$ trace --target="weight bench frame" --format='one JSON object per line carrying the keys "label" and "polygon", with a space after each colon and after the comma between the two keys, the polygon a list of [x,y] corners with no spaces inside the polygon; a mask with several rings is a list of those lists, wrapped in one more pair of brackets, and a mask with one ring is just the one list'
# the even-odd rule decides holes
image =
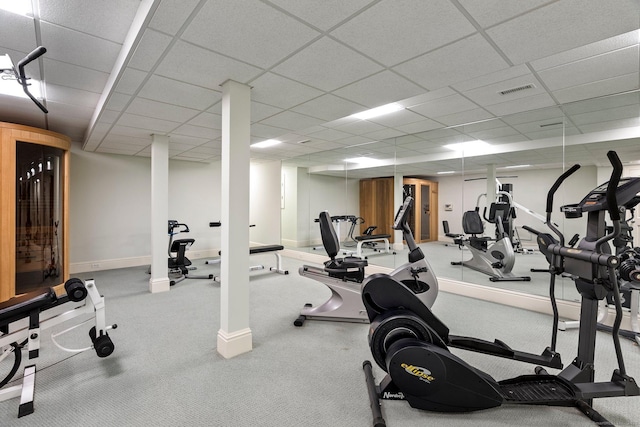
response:
{"label": "weight bench frame", "polygon": [[[265,245],[261,246],[249,247],[249,255],[259,254],[264,253],[273,252],[276,258],[276,267],[270,267],[268,270],[279,274],[288,275],[289,271],[284,269],[282,265],[282,261],[281,254],[278,252],[284,249],[284,246],[280,245]],[[250,266],[249,271],[264,270],[265,266],[261,264],[257,264],[259,265]],[[213,280],[216,282],[220,282],[220,276],[214,276]],[[221,260],[217,260],[213,261],[207,261],[207,264],[215,262],[219,262]],[[219,255],[222,253],[219,251]]]}
{"label": "weight bench frame", "polygon": [[[104,299],[98,291],[94,279],[83,282],[88,294],[83,300],[74,302],[66,295],[57,298],[52,288],[44,289],[38,296],[36,291],[26,295],[35,295],[29,300],[17,298],[17,304],[8,305],[6,319],[3,318],[0,328],[4,330],[4,335],[0,335],[0,360],[8,357],[9,353],[22,350],[20,343],[25,342],[28,350],[28,358],[31,363],[24,367],[22,384],[0,389],[0,402],[20,396],[18,418],[34,412],[34,402],[36,363],[39,356],[41,331],[51,328],[76,317],[89,314],[93,315],[94,322],[93,337],[107,335],[107,330],[117,328],[116,324],[107,326],[105,322],[105,306]],[[87,347],[78,349],[72,349],[64,347],[57,342],[56,338],[92,320],[89,319],[57,333],[51,333],[51,340],[58,347],[66,352],[78,353],[94,348],[93,344]],[[12,343],[18,343],[17,347],[11,349]],[[65,304],[71,302],[72,308]]]}
{"label": "weight bench frame", "polygon": [[[380,234],[376,235],[368,235],[356,236],[354,239],[358,241],[356,251],[343,251],[343,255],[354,255],[362,259],[366,259],[370,256],[374,255],[391,254],[396,254],[396,252],[392,251],[389,240],[391,236],[387,234]],[[369,243],[374,243],[373,254],[364,255],[362,249],[363,249],[363,245]],[[384,246],[382,249],[378,248],[376,242],[383,242]]]}

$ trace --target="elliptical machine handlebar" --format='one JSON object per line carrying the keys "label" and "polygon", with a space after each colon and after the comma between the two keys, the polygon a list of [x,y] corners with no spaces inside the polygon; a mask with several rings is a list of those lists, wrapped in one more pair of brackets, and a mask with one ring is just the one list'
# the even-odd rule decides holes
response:
{"label": "elliptical machine handlebar", "polygon": [[567,178],[578,170],[581,166],[579,164],[575,164],[560,176],[555,182],[550,189],[547,195],[546,214],[546,223],[549,228],[559,237],[559,242],[561,246],[565,246],[565,241],[563,233],[557,228],[553,224],[551,220],[551,216],[553,209],[554,194],[560,186]]}
{"label": "elliptical machine handlebar", "polygon": [[616,152],[612,150],[607,152],[607,156],[613,168],[611,178],[608,184],[606,196],[609,214],[612,221],[620,221],[620,213],[618,207],[616,196],[616,190],[623,172],[623,166]]}

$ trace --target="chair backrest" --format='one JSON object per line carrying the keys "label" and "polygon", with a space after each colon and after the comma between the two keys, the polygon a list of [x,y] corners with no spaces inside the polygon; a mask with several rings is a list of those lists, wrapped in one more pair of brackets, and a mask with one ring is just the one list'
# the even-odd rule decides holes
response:
{"label": "chair backrest", "polygon": [[483,234],[484,228],[480,214],[475,210],[471,211],[467,211],[463,213],[462,223],[465,234],[469,234],[474,235]]}
{"label": "chair backrest", "polygon": [[450,230],[449,225],[447,220],[443,220],[442,222],[443,228],[445,235],[448,234],[450,234]]}
{"label": "chair backrest", "polygon": [[331,217],[327,211],[322,211],[319,216],[319,223],[321,236],[324,247],[329,257],[333,260],[338,253],[340,248],[340,244],[339,239],[332,224]]}

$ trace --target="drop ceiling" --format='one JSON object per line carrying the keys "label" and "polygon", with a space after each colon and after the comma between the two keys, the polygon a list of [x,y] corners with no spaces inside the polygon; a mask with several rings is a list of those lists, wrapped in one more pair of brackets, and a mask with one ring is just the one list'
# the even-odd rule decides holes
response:
{"label": "drop ceiling", "polygon": [[[395,170],[408,174],[430,174],[460,168],[460,160],[441,146],[449,143],[481,139],[499,148],[494,152],[465,159],[465,167],[482,169],[488,165],[557,164],[559,141],[564,133],[577,159],[597,165],[604,146],[620,149],[626,159],[639,159],[640,99],[640,3],[636,0],[531,0],[524,2],[492,0],[322,0],[112,0],[108,2],[77,0],[34,0],[33,16],[22,16],[0,10],[0,54],[8,53],[15,63],[41,44],[48,52],[25,68],[28,76],[43,82],[42,101],[50,111],[46,116],[30,100],[0,95],[0,120],[44,128],[68,135],[86,151],[150,157],[151,134],[169,135],[171,159],[210,162],[221,159],[221,84],[229,78],[251,86],[251,143],[275,137],[284,143],[271,148],[251,148],[253,161],[281,161],[323,170],[351,155],[365,155],[398,165],[377,167],[376,174]],[[395,113],[364,121],[348,116],[395,101],[406,108]],[[355,169],[351,176],[367,176],[369,168]]]}

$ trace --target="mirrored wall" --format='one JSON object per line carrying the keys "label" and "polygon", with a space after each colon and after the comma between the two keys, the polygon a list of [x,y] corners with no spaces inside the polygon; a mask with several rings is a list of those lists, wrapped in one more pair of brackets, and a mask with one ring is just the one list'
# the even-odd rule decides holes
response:
{"label": "mirrored wall", "polygon": [[[562,205],[579,202],[591,189],[608,180],[610,169],[606,155],[608,150],[616,150],[623,162],[626,176],[640,176],[640,92],[634,91],[551,107],[516,113],[498,118],[448,126],[439,126],[409,135],[402,135],[382,140],[360,142],[323,151],[318,143],[318,152],[282,162],[282,172],[285,195],[282,208],[282,243],[289,248],[326,255],[322,247],[317,219],[319,212],[327,210],[334,218],[334,226],[342,242],[343,253],[357,254],[359,237],[370,231],[372,235],[388,235],[390,251],[386,252],[386,241],[380,239],[361,245],[360,252],[370,263],[388,267],[396,267],[407,261],[407,251],[401,244],[402,234],[391,230],[392,217],[406,195],[413,196],[416,201],[410,227],[438,277],[541,295],[548,295],[548,263],[536,244],[536,232],[551,232],[545,223],[547,193],[557,177],[574,164],[580,164],[581,168],[559,188],[554,197],[552,220],[568,241],[574,236],[583,237],[586,231],[585,219],[566,219],[560,210]],[[472,230],[463,226],[464,212],[477,212],[466,216],[480,218],[483,231],[475,237],[506,238],[514,253],[501,267],[502,281],[485,268],[471,268],[474,251],[454,236],[459,234],[468,240]],[[562,299],[578,300],[572,280],[561,279],[557,296]],[[485,243],[489,252],[501,242],[489,241]],[[505,252],[499,245],[494,252]],[[505,202],[510,208],[504,212]],[[637,227],[633,235],[638,238]]]}

